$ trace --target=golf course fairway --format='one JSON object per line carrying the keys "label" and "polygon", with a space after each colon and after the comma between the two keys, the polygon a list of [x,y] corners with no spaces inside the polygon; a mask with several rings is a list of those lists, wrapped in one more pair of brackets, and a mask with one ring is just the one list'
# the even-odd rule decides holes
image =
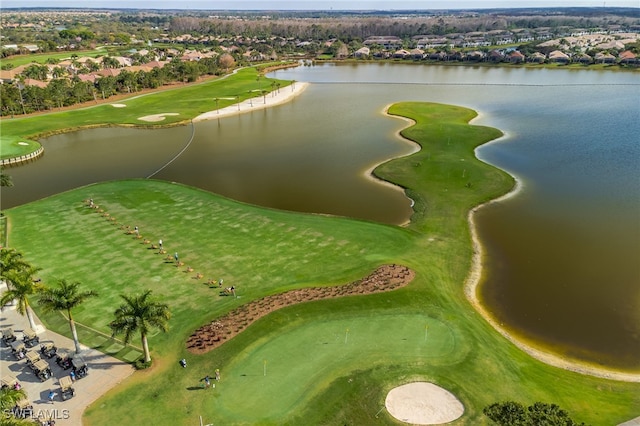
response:
{"label": "golf course fairway", "polygon": [[[640,383],[604,379],[557,368],[532,358],[494,330],[467,300],[463,287],[472,267],[473,246],[467,215],[472,208],[508,193],[515,185],[511,176],[474,158],[474,148],[502,136],[498,129],[467,124],[477,115],[470,109],[440,104],[409,102],[392,105],[388,113],[414,120],[401,134],[421,146],[421,150],[407,157],[394,159],[374,169],[375,176],[401,186],[414,201],[414,215],[407,227],[391,226],[355,219],[278,211],[244,204],[191,187],[153,180],[127,180],[90,185],[8,210],[10,247],[20,250],[31,264],[41,268],[40,277],[50,286],[63,277],[100,293],[73,312],[81,331],[80,342],[106,350],[123,360],[137,350],[136,337],[128,348],[109,338],[108,325],[121,301],[120,294],[152,290],[155,298],[169,305],[172,315],[167,333],[155,333],[149,338],[153,367],[137,373],[89,407],[82,421],[87,425],[183,425],[212,424],[236,425],[399,424],[384,409],[385,396],[391,388],[414,381],[433,382],[454,394],[466,408],[456,425],[490,424],[481,409],[494,402],[514,400],[529,406],[537,401],[558,404],[575,420],[597,425],[615,425],[640,415]],[[415,271],[415,278],[405,287],[390,292],[310,301],[281,308],[263,317],[218,348],[198,356],[187,351],[185,341],[195,329],[252,300],[299,288],[343,285],[366,275],[381,264],[403,264]],[[64,335],[69,327],[59,314],[42,314],[33,303],[45,325]],[[219,279],[236,287],[236,297],[223,296],[206,282]],[[162,238],[168,254],[180,253],[181,266],[148,246]],[[214,388],[203,389],[201,379],[219,369],[222,377]],[[139,226],[141,240],[127,232]],[[100,208],[88,208],[86,200],[91,198]],[[181,358],[187,359],[187,369],[178,365]]]}

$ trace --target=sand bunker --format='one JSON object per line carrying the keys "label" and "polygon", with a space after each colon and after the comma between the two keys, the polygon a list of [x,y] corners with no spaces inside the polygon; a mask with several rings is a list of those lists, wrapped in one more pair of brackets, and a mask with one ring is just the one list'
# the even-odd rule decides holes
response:
{"label": "sand bunker", "polygon": [[164,113],[160,114],[157,114],[140,117],[139,116],[138,120],[149,122],[156,122],[164,120],[166,116],[176,116],[180,114],[178,113]]}
{"label": "sand bunker", "polygon": [[119,108],[123,108],[127,106],[125,104],[113,103],[115,104],[110,104],[114,107]]}
{"label": "sand bunker", "polygon": [[461,417],[464,412],[464,407],[460,401],[452,394],[448,391],[431,383],[423,382],[415,382],[396,387],[389,392],[385,401],[385,405],[388,412],[395,418],[401,421],[417,425],[430,425],[448,423]]}

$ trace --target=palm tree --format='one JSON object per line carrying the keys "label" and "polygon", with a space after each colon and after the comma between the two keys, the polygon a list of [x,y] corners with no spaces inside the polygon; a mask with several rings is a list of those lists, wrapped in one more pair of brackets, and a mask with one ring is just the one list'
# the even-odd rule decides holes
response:
{"label": "palm tree", "polygon": [[23,258],[23,254],[18,251],[14,249],[0,249],[0,279],[5,280],[7,279],[6,275],[11,271],[19,270],[24,269],[29,267],[29,265]]}
{"label": "palm tree", "polygon": [[19,401],[27,397],[26,392],[22,389],[19,390],[10,387],[0,388],[0,412],[2,412],[2,426],[25,426],[29,425],[33,426],[34,424],[33,420],[29,419],[20,419],[15,417],[10,413],[17,403]]}
{"label": "palm tree", "polygon": [[14,407],[16,403],[27,396],[25,391],[22,389],[17,390],[12,387],[3,387],[0,391],[0,410],[3,414],[6,413]]}
{"label": "palm tree", "polygon": [[27,316],[30,327],[34,330],[37,328],[30,308],[29,297],[40,291],[42,287],[39,283],[34,281],[33,275],[40,269],[28,266],[21,269],[8,271],[4,274],[7,281],[7,291],[3,293],[0,299],[0,307],[14,300],[17,301],[16,309],[19,314]]}
{"label": "palm tree", "polygon": [[81,350],[74,320],[70,310],[80,305],[88,298],[98,296],[94,290],[79,292],[79,282],[69,283],[63,279],[59,281],[59,288],[44,288],[40,294],[39,303],[46,311],[66,311],[75,346],[75,352],[80,354]]}
{"label": "palm tree", "polygon": [[171,315],[169,310],[168,305],[154,301],[150,298],[151,290],[149,290],[139,295],[121,295],[125,302],[114,312],[116,319],[110,323],[113,335],[124,334],[124,339],[125,343],[129,343],[133,333],[140,331],[145,363],[151,361],[147,340],[147,336],[152,328],[158,328],[165,332],[169,329],[167,323]]}

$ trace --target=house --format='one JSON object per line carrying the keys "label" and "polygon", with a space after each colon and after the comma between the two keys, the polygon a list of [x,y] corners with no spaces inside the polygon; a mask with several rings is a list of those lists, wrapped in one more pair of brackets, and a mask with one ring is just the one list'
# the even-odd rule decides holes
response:
{"label": "house", "polygon": [[33,53],[39,51],[39,47],[37,45],[29,44],[24,44],[26,45],[22,45],[22,48],[27,50],[31,53]]}
{"label": "house", "polygon": [[408,58],[411,54],[410,52],[404,49],[402,49],[395,51],[392,56],[394,57],[392,58],[398,58],[403,59]]}
{"label": "house", "polygon": [[487,60],[491,62],[496,62],[494,63],[502,62],[504,59],[504,54],[501,52],[497,50],[491,50],[487,56]]}
{"label": "house", "polygon": [[624,51],[619,54],[619,60],[621,64],[639,64],[640,62],[640,61],[634,53],[630,51]]}
{"label": "house", "polygon": [[0,83],[5,84],[9,84],[13,82],[15,78],[16,74],[14,70],[0,70]]}
{"label": "house", "polygon": [[570,62],[570,57],[566,54],[565,53],[558,50],[557,50],[550,52],[548,58],[549,62],[557,63],[561,63],[565,64]]}
{"label": "house", "polygon": [[361,48],[354,52],[353,56],[357,58],[365,58],[369,57],[370,53],[370,48],[365,46]]}
{"label": "house", "polygon": [[596,63],[608,64],[612,64],[616,62],[616,58],[612,54],[600,52],[596,53],[594,58]]}
{"label": "house", "polygon": [[580,54],[573,60],[576,62],[587,65],[592,63],[593,62],[593,58],[590,56],[586,54]]}
{"label": "house", "polygon": [[546,59],[546,56],[543,54],[539,52],[535,52],[528,57],[528,61],[532,63],[544,63]]}
{"label": "house", "polygon": [[509,62],[514,63],[522,63],[525,61],[525,57],[521,52],[517,51],[512,51],[514,52],[509,53],[507,57]]}
{"label": "house", "polygon": [[77,77],[80,81],[87,82],[94,84],[97,78],[96,74],[94,73],[90,73],[92,74],[78,74]]}
{"label": "house", "polygon": [[391,36],[371,36],[366,39],[363,43],[365,46],[378,45],[382,46],[386,49],[392,49],[397,48],[402,46],[402,41],[399,37]]}
{"label": "house", "polygon": [[464,58],[463,52],[455,50],[457,51],[451,51],[447,53],[445,59],[448,61],[462,61]]}
{"label": "house", "polygon": [[121,73],[122,69],[120,68],[106,68],[96,72],[96,74],[100,76],[105,77],[111,76],[116,77]]}
{"label": "house", "polygon": [[473,61],[478,62],[484,60],[485,56],[486,55],[482,52],[477,50],[476,51],[472,51],[470,52],[466,55],[466,59],[469,61]]}
{"label": "house", "polygon": [[169,62],[167,61],[150,61],[149,63],[143,64],[151,69],[156,68],[162,68]]}
{"label": "house", "polygon": [[24,85],[25,87],[29,86],[33,86],[41,88],[46,88],[48,84],[45,82],[38,80],[29,78],[24,80]]}
{"label": "house", "polygon": [[418,60],[423,59],[424,55],[424,51],[416,48],[409,51],[409,56],[414,59]]}

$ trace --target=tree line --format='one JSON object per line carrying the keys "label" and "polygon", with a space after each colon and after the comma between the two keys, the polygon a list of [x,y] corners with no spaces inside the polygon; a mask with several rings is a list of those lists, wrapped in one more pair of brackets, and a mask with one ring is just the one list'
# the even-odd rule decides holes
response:
{"label": "tree line", "polygon": [[[117,76],[110,75],[97,78],[94,82],[81,79],[78,74],[69,76],[65,70],[60,67],[54,68],[52,72],[54,78],[44,87],[24,84],[27,78],[45,81],[50,69],[45,65],[32,65],[25,69],[18,78],[17,84],[0,84],[0,116],[11,116],[51,110],[91,101],[103,100],[118,94],[130,94],[145,89],[154,89],[173,82],[193,82],[204,76],[211,75],[221,75],[235,66],[235,59],[229,55],[221,55],[216,58],[203,58],[199,61],[185,61],[175,58],[164,66],[154,68],[149,71],[140,70],[133,72],[123,68]],[[108,57],[102,62],[105,68],[115,67],[108,59],[114,60]]]}

